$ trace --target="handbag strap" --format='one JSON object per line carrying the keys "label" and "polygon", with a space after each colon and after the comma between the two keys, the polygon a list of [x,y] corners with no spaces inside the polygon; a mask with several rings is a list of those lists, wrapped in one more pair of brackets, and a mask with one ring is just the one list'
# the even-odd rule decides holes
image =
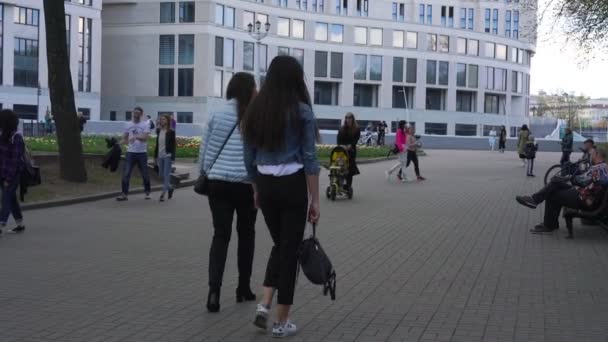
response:
{"label": "handbag strap", "polygon": [[206,172],[208,174],[212,169],[212,168],[219,157],[225,146],[229,140],[232,135],[238,124],[238,121],[232,128],[231,130],[225,139],[222,145],[213,161]]}

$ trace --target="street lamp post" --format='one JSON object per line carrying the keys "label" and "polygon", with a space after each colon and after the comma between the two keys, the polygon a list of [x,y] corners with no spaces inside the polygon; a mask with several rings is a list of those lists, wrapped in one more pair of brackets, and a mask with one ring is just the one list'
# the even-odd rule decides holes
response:
{"label": "street lamp post", "polygon": [[270,23],[266,22],[262,29],[262,23],[258,20],[254,23],[250,23],[247,25],[249,34],[252,38],[256,40],[256,62],[254,74],[259,86],[261,84],[260,75],[260,52],[261,40],[267,37],[270,27]]}

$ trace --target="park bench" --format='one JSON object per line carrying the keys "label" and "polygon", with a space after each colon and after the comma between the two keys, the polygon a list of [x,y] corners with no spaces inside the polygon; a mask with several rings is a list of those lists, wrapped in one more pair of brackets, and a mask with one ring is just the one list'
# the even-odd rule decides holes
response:
{"label": "park bench", "polygon": [[564,208],[563,215],[566,223],[568,234],[566,238],[570,239],[574,239],[573,230],[573,218],[580,218],[584,221],[590,221],[599,222],[601,226],[605,224],[601,221],[605,221],[608,217],[608,188],[605,188],[601,204],[596,209],[590,210],[583,210],[568,208]]}

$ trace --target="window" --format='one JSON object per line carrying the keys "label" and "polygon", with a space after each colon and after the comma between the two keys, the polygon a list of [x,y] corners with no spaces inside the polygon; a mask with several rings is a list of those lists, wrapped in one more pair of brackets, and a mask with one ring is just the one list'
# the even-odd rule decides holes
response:
{"label": "window", "polygon": [[193,96],[193,80],[194,68],[184,68],[182,69],[178,69],[178,96]]}
{"label": "window", "polygon": [[424,4],[420,4],[419,7],[419,24],[424,24],[425,22],[425,6]]}
{"label": "window", "polygon": [[507,37],[511,37],[511,13],[513,13],[509,10],[506,11],[505,20],[505,36]]}
{"label": "window", "polygon": [[468,11],[468,27],[466,27],[470,30],[474,30],[474,10],[473,8],[469,8]]}
{"label": "window", "polygon": [[425,125],[425,134],[430,135],[447,135],[447,123],[436,123],[426,122]]}
{"label": "window", "polygon": [[16,104],[13,105],[13,110],[16,115],[21,119],[28,120],[37,120],[38,118],[38,106],[34,105]]}
{"label": "window", "polygon": [[214,48],[215,54],[215,66],[223,66],[224,64],[224,56],[223,58],[224,50],[224,39],[221,37],[216,37],[215,40],[215,50]]}
{"label": "window", "polygon": [[432,25],[432,5],[427,5],[427,23],[428,25]]}
{"label": "window", "polygon": [[194,34],[187,34],[185,35],[179,35],[179,44],[178,63],[181,65],[189,65],[194,64]]}
{"label": "window", "polygon": [[455,135],[458,136],[476,136],[477,134],[477,125],[473,124],[456,124],[455,127]]}
{"label": "window", "polygon": [[248,25],[250,24],[255,25],[255,21],[260,21],[260,23],[263,27],[268,21],[268,16],[264,14],[258,13],[256,14],[252,12],[247,11],[243,11],[243,29],[248,30]]}
{"label": "window", "polygon": [[38,88],[38,41],[29,39],[15,38],[14,43],[15,43],[14,52],[14,85],[17,86]]}
{"label": "window", "polygon": [[348,0],[336,0],[336,14],[339,14],[347,16],[348,14]]}
{"label": "window", "polygon": [[223,89],[222,85],[223,83],[223,71],[221,70],[215,70],[214,75],[214,77],[213,96],[218,97],[222,97]]}
{"label": "window", "polygon": [[116,111],[110,111],[110,118],[109,116],[110,121],[116,121]]}
{"label": "window", "polygon": [[215,37],[215,65],[221,67],[234,68],[234,40],[220,37]]}
{"label": "window", "polygon": [[292,37],[294,38],[303,39],[304,37],[304,21],[295,19],[293,19],[292,22]]}
{"label": "window", "polygon": [[498,27],[499,13],[498,9],[493,9],[493,18],[492,33],[494,34],[498,34]]}
{"label": "window", "polygon": [[507,90],[507,70],[501,68],[487,67],[486,74],[487,72],[487,80],[486,89],[492,90],[505,91]]}
{"label": "window", "polygon": [[465,64],[459,63],[458,62],[456,71],[457,73],[457,86],[460,87],[466,87],[466,83],[467,79],[466,74],[467,76],[467,65]]}
{"label": "window", "polygon": [[159,71],[159,77],[158,96],[174,96],[174,68],[168,69],[161,68]]}
{"label": "window", "polygon": [[382,56],[370,56],[370,72],[369,79],[373,81],[381,81],[382,79]]}
{"label": "window", "polygon": [[393,2],[392,5],[392,17],[393,21],[396,21],[403,22],[404,20],[405,5],[406,4]]}
{"label": "window", "polygon": [[266,72],[268,64],[268,57],[267,59],[268,53],[268,49],[267,45],[261,44],[259,46],[260,51],[259,52],[259,71],[262,72]]}
{"label": "window", "polygon": [[327,41],[328,39],[328,24],[324,23],[316,23],[315,28],[315,40],[323,41]]}
{"label": "window", "polygon": [[437,74],[437,61],[429,60],[427,62],[426,83],[429,84],[436,84]]}
{"label": "window", "polygon": [[131,121],[132,119],[132,112],[130,111],[126,111],[125,114],[125,120],[127,121]]}
{"label": "window", "polygon": [[293,48],[291,52],[292,57],[294,57],[303,67],[304,63],[304,50],[295,48]]}
{"label": "window", "polygon": [[449,51],[449,36],[444,35],[440,35],[439,38],[438,42],[439,44],[439,52],[446,53],[450,52]]}
{"label": "window", "polygon": [[160,5],[160,23],[175,23],[175,3],[173,2],[161,2]]}
{"label": "window", "polygon": [[393,82],[399,82],[399,83],[403,82],[404,70],[404,58],[402,57],[393,57]]}
{"label": "window", "polygon": [[478,65],[469,65],[468,68],[469,73],[468,76],[468,87],[471,88],[477,88],[478,86],[478,78],[479,80],[478,71]]}
{"label": "window", "polygon": [[487,94],[485,95],[484,108],[484,113],[494,114],[498,114],[500,113],[499,106],[499,96],[497,95],[491,94]]}
{"label": "window", "polygon": [[215,22],[216,24],[225,26],[230,27],[235,27],[235,9],[233,8],[217,4],[216,5],[216,11],[215,16],[216,14]]}
{"label": "window", "polygon": [[339,104],[339,82],[327,82],[315,81],[314,86],[314,104],[319,105],[334,105],[334,106]]}
{"label": "window", "polygon": [[479,41],[477,40],[471,39],[467,39],[468,46],[467,49],[467,54],[473,56],[478,56],[479,54]]}
{"label": "window", "polygon": [[439,64],[439,85],[443,85],[447,86],[448,85],[449,75],[449,63],[447,62],[440,61]]}
{"label": "window", "polygon": [[92,19],[81,17],[79,17],[78,39],[79,41],[79,58],[78,65],[79,63],[78,76],[78,92],[91,92],[91,73],[92,43],[91,39],[92,27]]}
{"label": "window", "polygon": [[343,55],[342,53],[332,52],[331,55],[331,78],[342,78],[343,70]]}
{"label": "window", "polygon": [[428,34],[427,37],[427,51],[437,51],[437,35],[435,34]]}
{"label": "window", "polygon": [[507,61],[507,46],[505,45],[500,44],[496,44],[496,54],[495,58],[498,59]]}
{"label": "window", "polygon": [[460,90],[456,92],[456,111],[461,112],[475,112],[475,105],[476,93],[468,91],[460,91]]}
{"label": "window", "polygon": [[513,11],[513,38],[515,39],[519,39],[519,11]]}
{"label": "window", "polygon": [[367,12],[369,11],[368,0],[356,0],[356,12],[357,16],[360,16],[367,17],[369,13]]}
{"label": "window", "polygon": [[290,55],[289,51],[291,50],[287,47],[278,47],[278,50],[277,55],[280,56],[288,56]]}
{"label": "window", "polygon": [[414,87],[396,86],[392,86],[392,108],[406,108],[413,109],[414,93]]}
{"label": "window", "polygon": [[366,80],[367,78],[367,57],[368,56],[364,55],[355,54],[354,57],[354,79],[357,80]]}
{"label": "window", "polygon": [[315,51],[315,77],[327,77],[328,71],[328,67],[327,63],[328,59],[328,53],[323,51]]}
{"label": "window", "polygon": [[442,6],[441,9],[441,25],[445,27],[453,27],[454,17],[454,7],[450,6]]}
{"label": "window", "polygon": [[467,39],[463,38],[458,38],[457,41],[457,53],[460,54],[466,54],[467,50]]}
{"label": "window", "polygon": [[406,82],[409,83],[414,83],[414,85],[417,81],[417,59],[409,58],[407,58],[406,63]]}
{"label": "window", "polygon": [[383,36],[382,31],[383,33],[382,29],[372,28],[370,30],[370,45],[382,46],[382,38]]}
{"label": "window", "polygon": [[343,41],[344,29],[343,25],[336,24],[332,24],[331,27],[330,41],[335,42],[342,43]]}
{"label": "window", "polygon": [[393,47],[402,48],[404,47],[404,31],[395,30],[394,32],[393,30]]}
{"label": "window", "polygon": [[494,80],[495,68],[491,67],[486,67],[486,89],[491,90],[495,89],[494,88]]}
{"label": "window", "polygon": [[243,45],[243,69],[247,71],[253,71],[254,69],[254,43],[250,42],[244,42]]}
{"label": "window", "polygon": [[355,39],[354,39],[356,44],[360,44],[365,45],[367,44],[367,28],[363,27],[355,27],[354,29]]}
{"label": "window", "polygon": [[484,26],[484,32],[489,33],[490,33],[491,15],[491,9],[485,9]]}
{"label": "window", "polygon": [[283,18],[279,17],[277,21],[277,35],[287,37],[291,36],[290,35],[290,20],[287,18]]}
{"label": "window", "polygon": [[418,47],[418,33],[416,32],[407,32],[406,36],[406,40],[405,47],[409,49],[417,49]]}
{"label": "window", "polygon": [[179,2],[179,22],[182,23],[193,23],[195,20],[195,2]]}
{"label": "window", "polygon": [[277,3],[278,1],[278,6],[281,7],[288,7],[288,1],[286,0],[278,0]]}
{"label": "window", "polygon": [[495,43],[492,43],[486,42],[485,49],[485,57],[494,58],[495,58]]}
{"label": "window", "polygon": [[160,39],[159,46],[159,65],[175,65],[175,35],[162,35],[158,38]]}
{"label": "window", "polygon": [[462,29],[466,29],[467,19],[467,9],[465,8],[461,8],[460,11],[460,28]]}
{"label": "window", "polygon": [[511,60],[511,62],[516,63],[517,63],[518,59],[518,49],[516,47],[512,47]]}
{"label": "window", "polygon": [[14,23],[19,24],[33,26],[39,26],[39,10],[30,8],[16,6],[14,9]]}
{"label": "window", "polygon": [[193,113],[191,112],[177,112],[177,123],[193,123]]}
{"label": "window", "polygon": [[355,82],[354,87],[353,105],[360,107],[378,107],[379,86],[371,84],[356,84]]}

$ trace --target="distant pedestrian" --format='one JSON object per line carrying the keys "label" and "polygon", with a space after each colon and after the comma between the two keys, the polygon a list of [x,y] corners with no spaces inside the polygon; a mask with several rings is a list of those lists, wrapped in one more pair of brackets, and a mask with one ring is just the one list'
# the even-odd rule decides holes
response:
{"label": "distant pedestrian", "polygon": [[133,111],[132,120],[126,124],[123,136],[123,144],[128,144],[127,153],[125,157],[122,181],[122,194],[117,199],[117,201],[124,201],[128,200],[129,186],[131,175],[134,167],[137,164],[143,180],[146,201],[150,199],[151,188],[147,162],[148,162],[147,143],[148,137],[150,133],[150,127],[148,123],[141,119],[144,113],[142,107],[135,107]]}
{"label": "distant pedestrian", "polygon": [[569,163],[570,161],[570,156],[573,150],[573,133],[572,129],[568,127],[568,128],[565,129],[565,134],[561,142],[562,156],[560,162],[560,164]]}
{"label": "distant pedestrian", "polygon": [[525,154],[527,162],[527,176],[530,177],[535,177],[534,173],[533,172],[534,160],[536,156],[536,154],[538,150],[538,144],[535,143],[535,138],[533,135],[529,135],[528,140],[525,147]]}
{"label": "distant pedestrian", "polygon": [[77,116],[78,118],[79,126],[81,134],[82,133],[84,129],[86,122],[87,124],[87,119],[83,114],[82,112],[78,112]]}
{"label": "distant pedestrian", "polygon": [[384,146],[385,142],[385,140],[387,125],[385,121],[381,121],[378,126],[378,134],[377,145],[380,146]]}
{"label": "distant pedestrian", "polygon": [[519,157],[522,162],[522,167],[526,167],[526,162],[525,147],[527,143],[530,132],[526,124],[524,124],[521,128],[519,133],[518,148],[518,153]]}
{"label": "distant pedestrian", "polygon": [[407,182],[408,180],[405,172],[407,165],[407,134],[406,121],[401,120],[398,126],[395,145],[399,152],[399,162],[389,169],[386,173],[386,179],[389,180],[394,172],[399,168],[399,173],[397,177],[403,182]]}
{"label": "distant pedestrian", "polygon": [[256,295],[251,291],[250,282],[255,244],[255,224],[257,215],[252,184],[253,179],[249,176],[245,167],[243,146],[239,124],[251,100],[256,94],[255,78],[249,73],[238,72],[229,81],[226,92],[227,101],[216,107],[210,115],[203,131],[199,160],[201,173],[205,173],[209,181],[208,201],[213,220],[213,237],[209,253],[207,311],[217,313],[220,309],[220,294],[233,224],[233,218],[236,212],[236,230],[238,237],[237,257],[238,273],[238,286],[236,290],[236,302],[255,301]]}
{"label": "distant pedestrian", "polygon": [[337,144],[343,146],[347,149],[349,158],[349,171],[346,177],[346,182],[345,186],[346,190],[351,189],[354,176],[360,174],[359,170],[356,163],[357,147],[357,143],[360,138],[360,130],[353,113],[349,112],[345,116],[343,125],[340,129],[337,136]]}
{"label": "distant pedestrian", "polygon": [[[148,116],[147,114],[147,121],[150,127],[150,130],[151,132],[155,130],[156,129],[156,125],[154,121],[149,114]],[[160,121],[160,118],[159,119]]]}
{"label": "distant pedestrian", "polygon": [[47,134],[52,134],[52,117],[49,110],[47,109],[44,120],[45,130]]}
{"label": "distant pedestrian", "polygon": [[504,153],[506,148],[507,134],[507,132],[505,126],[501,126],[501,129],[499,135],[499,149],[501,153]]}
{"label": "distant pedestrian", "polygon": [[489,143],[490,151],[494,151],[496,143],[497,137],[497,133],[494,127],[493,126],[489,133]]}
{"label": "distant pedestrian", "polygon": [[174,191],[174,189],[171,184],[171,173],[173,161],[175,160],[176,154],[176,138],[175,131],[170,126],[170,117],[166,115],[161,115],[159,122],[159,126],[157,131],[156,144],[154,153],[154,157],[157,163],[159,174],[163,181],[163,190],[160,197],[160,202],[164,202],[165,195],[168,193],[168,199],[172,199]]}
{"label": "distant pedestrian", "polygon": [[2,190],[2,207],[0,211],[0,235],[7,224],[8,218],[12,214],[17,226],[10,231],[15,232],[22,232],[26,229],[23,223],[23,217],[17,197],[17,188],[20,183],[20,174],[24,167],[23,159],[25,152],[25,143],[23,137],[17,131],[19,120],[16,114],[11,110],[5,109],[0,112],[0,186]]}
{"label": "distant pedestrian", "polygon": [[422,181],[427,180],[421,176],[419,168],[419,161],[417,155],[417,151],[421,144],[417,140],[415,134],[415,128],[411,126],[408,130],[407,143],[407,160],[406,167],[409,167],[410,163],[413,162],[417,179],[417,180]]}

